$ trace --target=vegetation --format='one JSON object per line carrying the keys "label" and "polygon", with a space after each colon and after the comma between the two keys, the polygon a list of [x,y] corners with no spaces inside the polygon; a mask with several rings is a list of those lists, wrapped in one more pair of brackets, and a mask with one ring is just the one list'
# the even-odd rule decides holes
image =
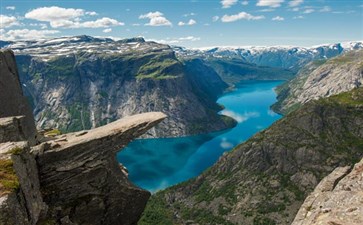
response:
{"label": "vegetation", "polygon": [[14,148],[8,151],[7,153],[9,154],[18,155],[22,153],[23,152],[23,148],[18,147],[14,147]]}
{"label": "vegetation", "polygon": [[0,193],[6,193],[13,192],[18,190],[20,186],[18,178],[16,174],[15,173],[13,166],[13,161],[10,159],[0,159]]}
{"label": "vegetation", "polygon": [[170,225],[174,224],[173,219],[173,215],[172,211],[168,209],[167,205],[160,192],[159,194],[153,195],[150,199],[144,211],[141,219],[138,223],[138,225]]}
{"label": "vegetation", "polygon": [[136,78],[139,79],[144,79],[148,78],[155,79],[171,79],[176,78],[182,73],[181,68],[181,64],[178,60],[171,58],[165,58],[165,56],[161,55],[156,55],[140,67],[137,73]]}
{"label": "vegetation", "polygon": [[244,80],[286,80],[290,79],[295,75],[292,71],[285,69],[277,68],[262,66],[258,66],[254,64],[248,63],[238,59],[231,59],[229,60],[225,59],[221,60],[217,59],[209,59],[208,63],[221,77],[225,82],[231,85],[236,84]]}
{"label": "vegetation", "polygon": [[61,131],[57,129],[53,129],[44,133],[45,136],[54,137],[54,136],[61,135]]}

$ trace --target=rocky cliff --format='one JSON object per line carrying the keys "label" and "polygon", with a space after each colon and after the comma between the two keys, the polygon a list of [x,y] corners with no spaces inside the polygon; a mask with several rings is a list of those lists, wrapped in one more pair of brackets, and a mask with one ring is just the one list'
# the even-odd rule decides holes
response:
{"label": "rocky cliff", "polygon": [[278,101],[272,108],[276,111],[282,113],[287,113],[296,109],[307,102],[311,100],[322,98],[337,94],[343,92],[348,91],[361,86],[363,82],[363,50],[358,50],[356,51],[351,51],[340,56],[327,60],[321,60],[312,62],[299,71],[297,76],[277,89],[278,95]]}
{"label": "rocky cliff", "polygon": [[333,172],[323,179],[311,194],[305,200],[293,222],[292,225],[326,224],[347,224],[356,225],[363,224],[363,210],[362,206],[363,200],[363,159],[352,168],[351,166],[337,168]]}
{"label": "rocky cliff", "polygon": [[[197,62],[191,68],[188,62],[182,62],[177,59],[173,51],[169,46],[151,42],[147,42],[141,38],[128,39],[119,41],[108,39],[94,38],[87,36],[80,36],[36,42],[15,43],[7,46],[15,50],[20,76],[25,93],[33,103],[35,119],[39,128],[54,127],[64,132],[94,128],[111,122],[117,119],[137,113],[156,111],[161,111],[167,114],[168,118],[158,126],[148,131],[147,136],[159,137],[183,135],[208,132],[227,128],[234,125],[234,120],[217,114],[221,107],[215,103],[217,98],[228,86],[216,73],[201,62]],[[213,95],[209,95],[213,87]]]}
{"label": "rocky cliff", "polygon": [[[166,116],[162,113],[151,112],[134,116],[126,117],[95,129],[49,137],[34,133],[30,128],[36,125],[28,126],[33,120],[27,115],[18,116],[19,112],[30,112],[21,92],[14,56],[11,51],[0,51],[0,63],[1,67],[0,82],[15,88],[4,94],[5,89],[0,89],[0,96],[8,96],[12,101],[22,103],[16,108],[8,108],[6,112],[9,116],[0,119],[0,224],[9,225],[61,224],[66,225],[94,224],[105,225],[109,224],[132,225],[136,224],[151,193],[134,186],[128,179],[126,169],[116,161],[116,153],[128,143],[162,121]],[[0,104],[7,104],[3,100]]]}
{"label": "rocky cliff", "polygon": [[297,110],[289,114],[269,128],[257,134],[253,137],[222,156],[215,165],[196,178],[158,193],[149,202],[140,224],[155,224],[155,221],[161,221],[165,224],[238,224],[291,224],[306,196],[313,190],[320,180],[339,166],[350,165],[363,157],[363,88],[355,90],[325,99],[309,102]]}

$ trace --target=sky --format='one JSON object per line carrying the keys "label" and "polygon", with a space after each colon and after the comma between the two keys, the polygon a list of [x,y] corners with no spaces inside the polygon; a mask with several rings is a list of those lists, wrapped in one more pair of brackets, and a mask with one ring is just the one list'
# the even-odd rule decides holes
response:
{"label": "sky", "polygon": [[168,44],[189,47],[189,48],[215,46],[270,46],[275,45],[308,46],[349,41],[363,41],[363,0],[126,0],[65,0],[61,1],[51,0],[0,0],[0,40],[25,40],[80,35],[86,35],[119,38],[126,38],[142,36],[146,39]]}

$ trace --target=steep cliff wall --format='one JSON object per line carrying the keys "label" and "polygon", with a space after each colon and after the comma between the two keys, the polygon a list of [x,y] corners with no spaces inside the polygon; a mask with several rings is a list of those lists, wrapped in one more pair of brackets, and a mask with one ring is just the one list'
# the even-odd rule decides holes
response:
{"label": "steep cliff wall", "polygon": [[[146,42],[142,39],[129,39],[125,41],[117,41],[80,36],[71,38],[67,41],[52,40],[44,43],[31,43],[24,46],[15,48],[21,81],[24,85],[23,89],[33,103],[35,119],[39,128],[44,128],[48,127],[57,128],[64,132],[76,131],[93,128],[109,123],[123,117],[139,113],[154,111],[161,111],[167,114],[168,118],[159,125],[147,132],[148,137],[180,136],[190,134],[202,133],[229,128],[235,124],[232,120],[217,114],[221,107],[215,103],[218,96],[222,94],[227,86],[214,71],[201,63],[196,64],[193,70],[177,59],[173,51],[169,46],[151,42]],[[210,92],[210,86],[205,84],[213,84],[213,95],[205,94]]]}
{"label": "steep cliff wall", "polygon": [[3,51],[0,55],[0,91],[0,101],[1,105],[0,110],[0,118],[4,117],[24,115],[22,126],[22,131],[31,143],[31,144],[35,144],[36,135],[36,131],[34,123],[34,120],[31,109],[28,106],[27,99],[23,95],[19,79],[18,72],[13,53],[12,51]]}

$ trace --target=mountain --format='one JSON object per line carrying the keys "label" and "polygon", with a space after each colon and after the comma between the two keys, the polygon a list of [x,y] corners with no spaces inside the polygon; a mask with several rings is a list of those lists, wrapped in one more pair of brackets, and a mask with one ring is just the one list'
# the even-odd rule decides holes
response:
{"label": "mountain", "polygon": [[149,202],[139,225],[152,224],[246,224],[260,225],[265,224],[291,224],[306,196],[313,190],[320,180],[339,166],[350,165],[363,157],[363,87],[348,92],[322,99],[309,102],[297,110],[290,113],[267,129],[257,134],[253,137],[222,156],[215,165],[196,178],[159,192],[153,196]]}
{"label": "mountain", "polygon": [[175,136],[209,132],[228,128],[236,124],[231,118],[216,114],[223,108],[215,103],[218,96],[222,94],[229,85],[222,81],[216,72],[201,61],[180,61],[169,46],[152,42],[147,42],[141,38],[126,39],[117,41],[105,38],[96,38],[88,36],[77,36],[38,41],[20,42],[14,42],[7,46],[15,52],[21,80],[24,92],[29,98],[34,108],[33,112],[39,128],[56,128],[63,132],[75,131],[97,127],[132,114],[153,111],[161,111],[167,114],[168,118],[155,128],[151,129],[146,136],[160,137]]}
{"label": "mountain", "polygon": [[278,102],[271,107],[276,111],[282,113],[287,113],[297,108],[311,100],[326,97],[350,90],[362,86],[363,82],[363,50],[356,50],[345,53],[342,55],[326,60],[320,60],[309,63],[302,69],[301,69],[296,77],[290,81],[277,88],[278,96]]}
{"label": "mountain", "polygon": [[254,46],[240,47],[215,47],[195,49],[189,49],[178,47],[174,48],[178,55],[182,57],[196,57],[225,59],[225,58],[242,60],[247,63],[252,63],[261,66],[265,66],[289,69],[296,72],[306,64],[314,60],[331,58],[352,50],[363,49],[363,41],[357,41],[355,42],[347,42],[334,44],[330,44],[311,47],[310,48],[304,47],[281,46],[263,47]]}

